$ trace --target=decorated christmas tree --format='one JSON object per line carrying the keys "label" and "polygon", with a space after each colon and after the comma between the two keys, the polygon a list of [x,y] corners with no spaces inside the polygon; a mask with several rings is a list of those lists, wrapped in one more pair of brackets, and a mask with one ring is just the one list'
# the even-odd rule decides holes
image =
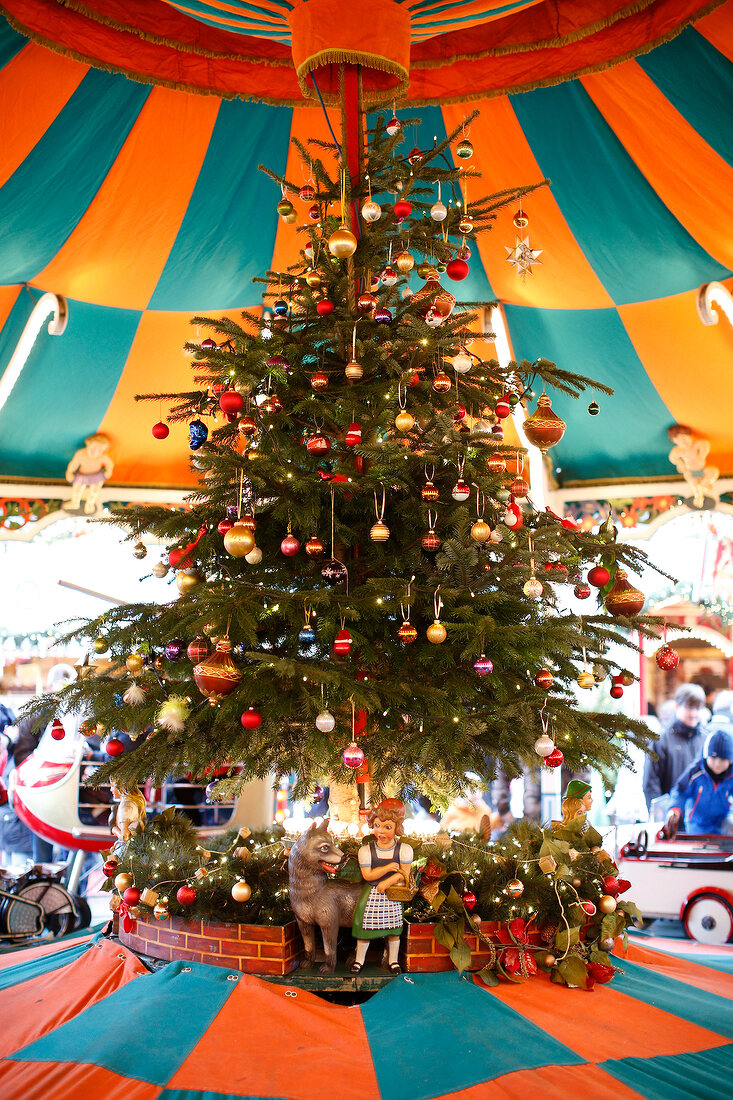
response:
{"label": "decorated christmas tree", "polygon": [[[548,361],[509,363],[482,358],[488,346],[478,326],[477,303],[457,303],[448,286],[459,288],[470,269],[470,241],[491,228],[498,209],[517,203],[532,187],[482,197],[463,126],[438,145],[406,154],[403,125],[379,117],[358,150],[315,142],[299,147],[308,183],[272,176],[282,193],[276,210],[302,244],[297,269],[262,274],[265,311],[243,312],[240,321],[197,318],[209,335],[187,347],[193,355],[193,387],[185,393],[146,395],[169,404],[168,420],[188,422],[192,460],[201,480],[185,507],[141,506],[113,516],[134,544],[149,535],[168,547],[152,572],[171,588],[168,602],[114,607],[77,632],[111,663],[34,705],[40,722],[66,710],[84,713],[87,731],[103,731],[110,760],[94,777],[129,786],[170,774],[221,775],[211,796],[233,796],[253,777],[294,775],[296,796],[306,797],[325,776],[343,784],[368,771],[372,794],[422,792],[440,804],[460,790],[467,770],[489,778],[497,761],[513,772],[541,761],[548,767],[619,764],[625,752],[618,734],[644,745],[646,728],[620,715],[579,710],[575,690],[626,672],[608,654],[613,643],[630,644],[629,629],[650,630],[638,616],[645,600],[625,576],[643,561],[641,550],[618,544],[610,523],[590,534],[533,505],[520,449],[504,443],[502,424],[520,402],[536,408],[523,426],[527,439],[545,453],[565,432],[546,390],[577,395],[601,384],[569,374]],[[583,619],[563,608],[567,585],[581,598],[599,595]],[[144,742],[124,753],[116,730]],[[163,421],[152,428],[158,439],[169,433]]]}

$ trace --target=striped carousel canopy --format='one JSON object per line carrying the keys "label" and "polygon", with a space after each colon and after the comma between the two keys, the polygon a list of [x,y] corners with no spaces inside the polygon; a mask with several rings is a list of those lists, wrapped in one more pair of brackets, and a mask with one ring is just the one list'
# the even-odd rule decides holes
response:
{"label": "striped carousel canopy", "polygon": [[[297,258],[296,230],[276,217],[279,189],[256,168],[261,162],[297,180],[301,171],[290,137],[329,139],[326,114],[300,87],[291,52],[291,27],[303,4],[279,2],[143,3],[6,0],[0,32],[0,104],[5,131],[0,154],[0,371],[4,372],[37,300],[47,291],[68,299],[68,322],[62,336],[41,331],[12,389],[0,395],[0,478],[62,481],[67,462],[85,436],[99,429],[110,435],[117,485],[184,486],[192,481],[183,427],[156,442],[149,431],[159,411],[133,400],[136,393],[185,389],[191,364],[182,352],[193,314],[236,316],[241,307],[260,305],[260,290],[251,280],[269,269],[284,270]],[[406,128],[408,145],[428,146],[454,130],[475,106],[482,112],[469,131],[482,194],[548,177],[552,184],[527,199],[528,236],[541,261],[523,282],[506,258],[516,232],[508,209],[474,249],[469,279],[457,286],[464,301],[500,302],[516,358],[545,357],[615,388],[595,418],[587,414],[587,400],[553,402],[570,427],[553,456],[564,484],[670,477],[668,426],[680,421],[711,441],[711,461],[732,474],[733,332],[727,320],[704,326],[695,305],[699,286],[716,280],[733,288],[733,128],[733,2],[712,6],[692,25],[702,6],[664,0],[648,4],[516,2],[389,3],[406,11],[411,38],[410,83],[401,117],[422,119]],[[227,52],[257,70],[261,85],[239,85],[247,65],[224,57]]]}

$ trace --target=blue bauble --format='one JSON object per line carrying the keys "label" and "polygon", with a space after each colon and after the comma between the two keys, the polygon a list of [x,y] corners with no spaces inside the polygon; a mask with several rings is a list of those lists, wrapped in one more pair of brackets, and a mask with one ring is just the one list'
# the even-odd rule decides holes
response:
{"label": "blue bauble", "polygon": [[288,305],[286,301],[281,299],[279,299],[274,302],[274,312],[279,316],[286,316],[288,309]]}
{"label": "blue bauble", "polygon": [[304,626],[300,631],[298,638],[300,645],[310,645],[314,642],[316,637],[314,629],[309,626]]}
{"label": "blue bauble", "polygon": [[197,450],[208,440],[208,429],[204,423],[200,420],[193,420],[189,425],[189,445],[191,450]]}

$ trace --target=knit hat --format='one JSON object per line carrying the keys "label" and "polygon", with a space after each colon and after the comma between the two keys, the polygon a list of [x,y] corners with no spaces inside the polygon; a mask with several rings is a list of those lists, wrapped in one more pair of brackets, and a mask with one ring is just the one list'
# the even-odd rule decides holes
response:
{"label": "knit hat", "polygon": [[704,744],[703,755],[705,758],[710,757],[733,761],[733,737],[728,730],[717,726],[708,735]]}
{"label": "knit hat", "polygon": [[591,791],[591,785],[583,780],[575,779],[569,782],[564,795],[563,799],[575,798],[582,799],[587,793]]}

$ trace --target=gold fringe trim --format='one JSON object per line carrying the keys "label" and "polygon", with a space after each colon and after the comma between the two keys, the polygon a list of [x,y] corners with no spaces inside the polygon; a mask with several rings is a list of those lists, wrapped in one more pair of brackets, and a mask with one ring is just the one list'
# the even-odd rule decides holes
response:
{"label": "gold fringe trim", "polygon": [[647,53],[677,37],[688,26],[709,14],[728,0],[712,0],[704,8],[667,33],[653,40],[614,58],[578,69],[568,73],[552,76],[533,82],[487,90],[442,97],[438,100],[431,98],[407,98],[399,102],[401,107],[415,107],[470,102],[482,99],[489,99],[531,91],[540,88],[553,86],[594,73],[606,71],[629,60]]}
{"label": "gold fringe trim", "polygon": [[92,68],[118,75],[122,75],[136,82],[148,85],[164,87],[183,92],[205,96],[213,96],[225,100],[239,99],[244,101],[264,103],[268,105],[294,108],[301,107],[315,107],[319,105],[308,99],[284,99],[252,94],[245,92],[228,92],[223,90],[167,80],[147,73],[139,73],[121,66],[102,62],[98,59],[62,45],[25,26],[0,3],[0,11],[9,23],[18,33],[55,53],[86,65]]}
{"label": "gold fringe trim", "polygon": [[[326,49],[310,56],[295,70],[303,95],[311,99],[313,94],[306,82],[306,78],[310,72],[321,66],[331,64],[352,64],[382,71],[398,77],[399,81],[397,86],[383,91],[375,90],[366,92],[363,101],[365,106],[385,102],[390,102],[395,98],[403,95],[409,87],[409,72],[403,66],[384,57],[366,52],[335,49]],[[324,102],[336,106],[340,97],[334,93],[322,94]]]}
{"label": "gold fringe trim", "polygon": [[107,26],[119,32],[131,35],[154,44],[166,46],[184,53],[189,53],[211,59],[239,61],[255,64],[262,64],[280,67],[292,67],[292,60],[290,56],[273,59],[207,49],[152,33],[131,25],[125,24],[97,12],[78,0],[63,0],[63,6],[78,13],[91,21]]}

